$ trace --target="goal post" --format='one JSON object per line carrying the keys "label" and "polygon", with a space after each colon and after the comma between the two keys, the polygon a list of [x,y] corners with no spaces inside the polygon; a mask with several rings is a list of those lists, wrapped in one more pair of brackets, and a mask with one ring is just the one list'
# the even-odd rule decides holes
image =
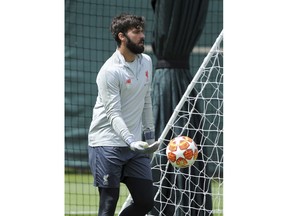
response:
{"label": "goal post", "polygon": [[[149,215],[158,216],[178,216],[199,215],[204,216],[209,215],[218,216],[223,215],[223,115],[223,30],[222,30],[193,78],[175,109],[158,140],[161,142],[161,147],[153,155],[151,162],[152,172],[157,175],[153,183],[155,190],[155,206]],[[166,155],[166,147],[171,139],[181,135],[190,137],[196,142],[199,152],[197,160],[191,167],[182,169],[174,167],[168,162]],[[122,211],[132,201],[130,194],[122,207]],[[212,200],[211,204],[207,205],[208,200]]]}

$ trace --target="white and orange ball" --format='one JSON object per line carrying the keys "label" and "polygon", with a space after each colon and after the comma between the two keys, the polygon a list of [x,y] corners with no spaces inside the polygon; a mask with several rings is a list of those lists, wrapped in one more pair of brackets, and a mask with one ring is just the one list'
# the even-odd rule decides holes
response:
{"label": "white and orange ball", "polygon": [[174,138],[169,142],[169,143],[166,149],[166,154],[169,161],[174,167],[181,168],[185,168],[190,166],[193,165],[197,158],[198,154],[198,149],[196,143],[190,137],[184,136],[179,136]]}

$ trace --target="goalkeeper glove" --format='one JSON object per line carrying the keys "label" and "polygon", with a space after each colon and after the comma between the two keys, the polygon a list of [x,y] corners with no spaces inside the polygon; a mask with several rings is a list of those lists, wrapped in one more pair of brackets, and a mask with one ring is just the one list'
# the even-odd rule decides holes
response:
{"label": "goalkeeper glove", "polygon": [[133,141],[128,139],[127,142],[128,146],[129,144],[130,149],[136,152],[144,153],[146,154],[150,154],[156,151],[158,148],[160,144],[161,143],[157,141],[149,145],[147,142],[141,141]]}
{"label": "goalkeeper glove", "polygon": [[131,150],[138,152],[145,153],[145,149],[148,147],[148,143],[147,142],[139,141],[134,141],[136,142],[131,142],[129,145]]}
{"label": "goalkeeper glove", "polygon": [[160,144],[161,143],[157,141],[149,145],[147,142],[139,141],[135,141],[137,142],[133,142],[129,145],[131,150],[134,150],[132,151],[148,154],[150,154],[156,151],[158,148]]}

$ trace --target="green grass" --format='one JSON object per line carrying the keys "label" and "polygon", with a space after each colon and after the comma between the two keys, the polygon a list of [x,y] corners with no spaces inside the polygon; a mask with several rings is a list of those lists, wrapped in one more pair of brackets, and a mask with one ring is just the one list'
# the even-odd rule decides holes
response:
{"label": "green grass", "polygon": [[[98,194],[98,190],[93,185],[93,179],[92,174],[89,173],[85,174],[65,174],[65,216],[70,216],[74,215],[81,216],[97,215],[97,210],[99,198]],[[212,186],[213,196],[213,206],[218,206],[223,210],[223,184],[213,180]],[[120,191],[120,195],[116,210],[117,214],[119,212],[129,193],[126,188],[125,185],[121,184]],[[213,216],[222,216],[223,214],[222,212],[216,213],[215,212]],[[221,196],[217,196],[218,193]]]}
{"label": "green grass", "polygon": [[[99,199],[98,189],[93,186],[93,178],[91,174],[65,174],[65,211],[70,213],[64,215],[75,215],[79,216],[83,215],[87,216],[88,215],[96,215]],[[119,201],[118,202],[116,210],[117,214],[119,212],[128,195],[128,191],[127,191],[125,186],[121,184]],[[75,212],[80,212],[84,214],[81,214]]]}
{"label": "green grass", "polygon": [[217,209],[222,209],[222,211],[220,212],[215,211],[213,214],[213,216],[223,216],[223,182],[221,181],[222,182],[217,181],[213,181],[212,184],[212,195],[213,207],[215,207]]}

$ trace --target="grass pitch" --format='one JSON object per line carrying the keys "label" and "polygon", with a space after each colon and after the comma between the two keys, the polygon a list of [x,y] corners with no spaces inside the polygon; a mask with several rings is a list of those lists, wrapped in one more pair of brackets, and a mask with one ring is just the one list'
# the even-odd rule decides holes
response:
{"label": "grass pitch", "polygon": [[[92,175],[88,173],[89,174],[65,174],[65,216],[73,216],[71,215],[84,216],[97,215],[97,211],[99,200],[98,190],[93,185],[93,179]],[[215,195],[211,198],[213,198],[213,206],[220,206],[221,209],[223,209],[223,184],[215,181],[213,181],[212,186],[212,190]],[[116,210],[115,216],[117,215],[126,199],[129,193],[125,185],[121,184],[120,191],[120,195]],[[213,216],[221,216],[224,214],[221,212],[215,212]],[[218,193],[221,196],[217,196]]]}

